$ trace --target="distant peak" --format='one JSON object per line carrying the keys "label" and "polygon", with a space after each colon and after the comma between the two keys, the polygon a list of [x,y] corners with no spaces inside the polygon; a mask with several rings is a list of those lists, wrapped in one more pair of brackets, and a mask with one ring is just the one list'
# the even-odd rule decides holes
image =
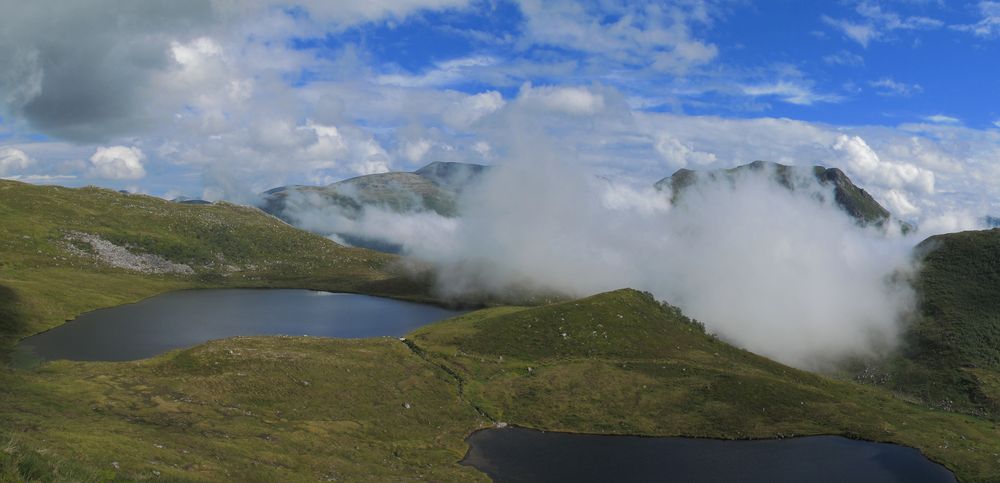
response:
{"label": "distant peak", "polygon": [[413,172],[419,174],[430,172],[436,172],[444,170],[461,169],[470,169],[479,171],[488,167],[480,164],[443,161],[434,161]]}
{"label": "distant peak", "polygon": [[[821,185],[832,185],[834,190],[834,201],[862,225],[883,225],[891,219],[891,214],[863,189],[855,185],[841,169],[821,166],[806,167],[791,166],[769,161],[757,160],[750,163],[727,169],[696,171],[684,168],[677,170],[674,174],[655,183],[654,187],[660,190],[671,190],[672,198],[675,202],[682,192],[694,184],[702,172],[710,179],[725,179],[746,171],[767,172],[782,186],[791,190],[796,189],[793,180],[794,173],[810,173]],[[904,233],[913,227],[901,222]]]}

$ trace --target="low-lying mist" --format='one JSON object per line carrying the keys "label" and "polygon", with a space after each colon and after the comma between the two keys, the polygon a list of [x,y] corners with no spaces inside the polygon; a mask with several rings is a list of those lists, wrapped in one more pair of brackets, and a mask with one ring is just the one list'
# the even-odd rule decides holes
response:
{"label": "low-lying mist", "polygon": [[833,202],[833,192],[804,171],[794,191],[781,187],[765,172],[746,171],[734,180],[701,181],[683,191],[672,205],[670,193],[618,184],[556,161],[540,162],[507,162],[483,177],[477,186],[466,190],[460,200],[461,216],[449,219],[432,213],[400,214],[368,206],[354,220],[334,212],[303,210],[296,214],[306,227],[386,240],[401,245],[403,254],[435,267],[440,294],[452,297],[484,292],[501,295],[512,291],[539,290],[582,296],[626,286],[651,292],[658,298],[678,306],[724,340],[788,364],[809,369],[821,369],[846,357],[880,355],[895,344],[904,318],[913,304],[913,291],[905,281],[912,269],[910,251],[914,241],[878,228],[862,228]]}

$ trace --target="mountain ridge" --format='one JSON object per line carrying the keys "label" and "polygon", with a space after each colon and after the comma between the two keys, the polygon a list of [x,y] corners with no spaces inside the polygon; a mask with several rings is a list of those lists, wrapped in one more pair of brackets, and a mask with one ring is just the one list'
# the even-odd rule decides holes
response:
{"label": "mountain ridge", "polygon": [[[796,191],[805,180],[804,177],[810,177],[824,187],[833,187],[834,203],[848,214],[861,226],[869,226],[884,227],[893,220],[891,213],[883,207],[864,189],[854,184],[841,169],[815,165],[810,167],[786,165],[774,162],[758,160],[732,168],[702,171],[697,171],[683,168],[678,170],[673,174],[658,181],[653,185],[657,190],[671,193],[672,202],[676,202],[683,197],[683,193],[700,180],[738,182],[739,176],[749,173],[761,173],[770,175],[771,179],[783,187],[791,191]],[[905,222],[899,222],[901,230],[906,234],[914,228]]]}

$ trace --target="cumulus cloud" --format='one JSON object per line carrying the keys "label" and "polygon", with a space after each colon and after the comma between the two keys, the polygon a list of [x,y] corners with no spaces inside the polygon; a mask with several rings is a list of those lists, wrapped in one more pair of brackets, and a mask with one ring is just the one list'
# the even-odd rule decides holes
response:
{"label": "cumulus cloud", "polygon": [[583,87],[572,87],[548,86],[534,87],[530,84],[525,84],[521,89],[517,99],[522,105],[537,106],[551,111],[574,115],[593,115],[605,109],[605,99],[602,94]]}
{"label": "cumulus cloud", "polygon": [[422,161],[425,156],[430,150],[432,146],[431,142],[422,138],[421,139],[411,142],[404,143],[402,153],[405,158],[412,163],[418,163]]}
{"label": "cumulus cloud", "polygon": [[[34,160],[33,171],[84,179],[95,170],[89,160],[98,146],[142,146],[142,169],[158,173],[140,183],[149,191],[205,190],[217,197],[249,203],[262,190],[285,184],[326,184],[346,177],[394,169],[412,170],[431,160],[490,162],[503,158],[519,141],[517,124],[554,135],[569,160],[604,176],[622,176],[647,185],[681,167],[728,167],[758,159],[801,165],[822,164],[844,169],[887,206],[896,207],[917,221],[958,209],[980,214],[997,211],[987,201],[997,196],[997,130],[972,130],[938,117],[893,127],[832,125],[773,118],[740,119],[674,114],[692,105],[685,98],[707,89],[696,76],[707,76],[719,84],[714,92],[765,108],[774,101],[809,107],[843,98],[788,66],[739,73],[727,67],[705,35],[725,12],[712,2],[635,3],[524,2],[517,4],[523,17],[518,30],[493,40],[512,56],[494,48],[430,62],[412,72],[392,63],[384,64],[361,41],[333,49],[294,48],[287,39],[318,37],[364,22],[399,22],[430,9],[467,8],[464,1],[406,0],[372,3],[295,1],[302,10],[274,8],[268,0],[245,2],[187,0],[161,5],[144,5],[118,0],[99,0],[50,12],[36,1],[11,5],[0,20],[2,40],[0,90],[5,134],[39,132],[57,140],[12,145]],[[930,23],[884,11],[860,8],[852,22],[903,31],[931,27]],[[872,171],[834,147],[840,135],[860,136],[881,162]],[[916,85],[889,78],[874,80],[873,90],[917,93]],[[842,50],[832,63],[857,63],[858,56]],[[106,10],[120,12],[115,28],[107,28]],[[934,191],[926,189],[932,174]]]}
{"label": "cumulus cloud", "polygon": [[[137,134],[157,125],[161,120],[189,106],[218,108],[211,115],[225,115],[214,91],[227,91],[236,99],[246,99],[256,77],[266,79],[316,63],[282,45],[288,37],[341,30],[360,23],[403,19],[428,9],[465,8],[468,0],[401,0],[328,2],[301,0],[292,3],[309,14],[296,21],[275,1],[183,0],[149,3],[120,0],[96,0],[62,5],[54,10],[48,2],[6,2],[0,21],[0,64],[5,65],[0,75],[0,107],[9,114],[26,119],[35,129],[53,136],[82,142],[105,142],[117,136]],[[240,56],[240,68],[229,65],[226,49],[231,47]],[[254,71],[252,75],[241,76],[240,69]]]}
{"label": "cumulus cloud", "polygon": [[[0,75],[0,97],[6,101],[5,110],[26,119],[39,130],[56,136],[83,141],[103,140],[114,134],[134,132],[151,121],[150,115],[157,98],[150,89],[154,75],[170,66],[168,45],[172,39],[189,36],[194,29],[207,28],[215,15],[208,0],[185,0],[159,4],[145,4],[116,0],[99,0],[62,5],[54,10],[45,2],[8,2],[0,19],[0,41],[5,47],[0,53],[0,61],[5,67],[5,73]],[[115,12],[113,27],[106,12]]]}
{"label": "cumulus cloud", "polygon": [[453,103],[444,114],[443,118],[446,123],[455,128],[466,128],[483,117],[493,113],[502,108],[506,103],[501,94],[496,91],[488,91],[461,98]]}
{"label": "cumulus cloud", "polygon": [[146,174],[143,164],[146,156],[138,147],[116,146],[98,147],[94,154],[90,157],[90,176],[114,180],[133,180],[143,178]]}
{"label": "cumulus cloud", "polygon": [[24,151],[10,147],[5,148],[0,148],[0,176],[4,176],[25,170],[35,162]]}
{"label": "cumulus cloud", "polygon": [[710,165],[716,162],[717,158],[713,153],[707,152],[699,151],[684,143],[675,138],[667,136],[663,136],[656,141],[655,146],[656,151],[666,160],[671,168],[697,167]]}
{"label": "cumulus cloud", "polygon": [[860,136],[854,136],[840,135],[833,146],[834,150],[842,153],[851,172],[858,174],[863,182],[868,179],[878,185],[896,189],[905,188],[915,190],[921,194],[934,194],[934,173],[911,164],[886,162],[882,160]]}

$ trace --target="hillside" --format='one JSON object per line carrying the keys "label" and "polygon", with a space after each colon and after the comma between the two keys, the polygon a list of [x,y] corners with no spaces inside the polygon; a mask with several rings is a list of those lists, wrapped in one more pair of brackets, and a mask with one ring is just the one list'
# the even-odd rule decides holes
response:
{"label": "hillside", "polygon": [[452,162],[433,162],[415,171],[414,174],[418,175],[432,182],[438,186],[456,193],[461,192],[489,171],[492,167],[477,164]]}
{"label": "hillside", "polygon": [[920,271],[915,283],[919,298],[919,314],[908,334],[903,349],[887,366],[887,384],[896,390],[916,395],[934,405],[947,409],[1000,415],[1000,229],[984,231],[971,231],[930,237],[917,247]]}
{"label": "hillside", "polygon": [[[458,464],[468,432],[500,421],[539,429],[618,434],[675,435],[738,438],[833,434],[913,445],[970,481],[996,480],[1000,438],[991,421],[906,402],[885,390],[798,371],[731,346],[707,334],[699,323],[637,291],[621,290],[583,299],[531,308],[495,307],[424,327],[407,338],[348,341],[313,338],[265,337],[224,339],[142,361],[117,363],[51,362],[29,370],[0,370],[0,424],[9,443],[0,455],[0,480],[38,479],[87,480],[167,478],[185,480],[251,479],[392,479],[408,474],[437,481],[466,481],[483,476]],[[296,229],[255,209],[226,204],[188,205],[93,188],[69,189],[0,181],[0,318],[5,342],[54,326],[86,310],[124,303],[169,290],[205,287],[303,287],[423,298],[425,286],[392,275],[392,256],[342,246]],[[949,276],[973,279],[965,271],[988,272],[974,260],[991,260],[993,232],[985,232],[940,253],[974,264]],[[947,276],[931,271],[928,279],[950,287]],[[950,304],[977,303],[970,300],[938,298]],[[946,256],[940,264],[946,275],[953,264]]]}
{"label": "hillside", "polygon": [[831,379],[792,369],[718,341],[676,309],[633,290],[620,290],[574,301],[533,308],[501,307],[479,311],[422,328],[402,341],[389,338],[352,341],[293,337],[241,337],[212,342],[145,361],[117,363],[50,363],[30,373],[4,376],[9,396],[0,401],[0,421],[16,435],[0,455],[0,474],[23,474],[21,467],[72,479],[161,477],[186,480],[305,479],[470,481],[484,476],[457,463],[466,449],[462,438],[475,429],[501,422],[542,429],[613,434],[678,435],[730,438],[781,437],[810,434],[830,434],[913,445],[954,470],[965,481],[990,481],[999,477],[995,454],[1000,453],[1000,439],[991,423],[973,417],[930,410],[899,400],[881,389]]}
{"label": "hillside", "polygon": [[459,194],[488,171],[489,166],[450,162],[434,162],[414,172],[390,172],[356,177],[324,186],[285,186],[272,189],[262,194],[259,203],[261,209],[297,227],[325,236],[334,235],[346,243],[389,253],[399,253],[400,247],[397,240],[389,240],[355,232],[351,227],[352,223],[360,218],[365,207],[377,208],[393,213],[411,213],[430,212],[446,217],[457,217],[460,211],[458,200]]}
{"label": "hillside", "polygon": [[649,295],[631,290],[619,290],[579,300],[528,309],[498,308],[475,312],[414,331],[408,341],[425,357],[449,369],[462,382],[463,395],[484,414],[506,423],[547,430],[613,434],[680,435],[723,438],[755,438],[815,434],[840,434],[858,438],[907,444],[958,471],[960,479],[971,481],[1000,479],[995,459],[987,448],[1000,448],[1000,437],[991,423],[968,416],[938,412],[907,403],[882,390],[803,372],[733,347],[704,333],[700,324],[684,316],[677,308],[655,302]]}
{"label": "hillside", "polygon": [[300,211],[308,209],[317,210],[332,209],[351,220],[357,217],[365,206],[379,207],[394,212],[432,211],[446,217],[456,216],[458,209],[456,202],[457,195],[486,171],[489,167],[475,164],[434,162],[414,172],[388,172],[357,177],[341,181],[325,186],[291,186],[274,188],[262,194],[261,209],[294,224],[301,222],[295,215]]}
{"label": "hillside", "polygon": [[404,212],[430,210],[444,215],[453,215],[455,211],[454,200],[454,193],[443,188],[423,177],[412,173],[382,173],[348,179],[324,187],[304,186],[279,187],[266,192],[262,209],[267,212],[294,221],[294,211],[306,208],[322,209],[327,208],[336,208],[349,218],[356,218],[365,206],[376,206],[396,212]]}
{"label": "hillside", "polygon": [[57,325],[79,313],[93,309],[128,302],[169,290],[202,287],[248,287],[279,286],[388,293],[404,296],[420,296],[422,289],[391,274],[392,256],[361,249],[346,248],[321,237],[300,231],[258,210],[229,204],[195,205],[175,203],[143,195],[133,195],[95,188],[71,189],[53,186],[37,186],[11,181],[0,181],[0,306],[0,345],[8,346],[13,340]]}
{"label": "hillside", "polygon": [[[740,176],[749,173],[768,173],[775,182],[787,189],[794,190],[801,186],[803,177],[812,177],[823,187],[832,187],[834,195],[834,202],[859,223],[864,226],[882,226],[891,220],[891,214],[863,189],[857,186],[839,169],[814,166],[810,168],[798,167],[763,161],[755,161],[748,164],[729,169],[700,172],[687,169],[680,169],[672,175],[657,182],[654,187],[662,191],[670,191],[672,198],[675,202],[683,197],[684,192],[700,179],[737,181]],[[901,226],[905,233],[912,228],[903,222]]]}

